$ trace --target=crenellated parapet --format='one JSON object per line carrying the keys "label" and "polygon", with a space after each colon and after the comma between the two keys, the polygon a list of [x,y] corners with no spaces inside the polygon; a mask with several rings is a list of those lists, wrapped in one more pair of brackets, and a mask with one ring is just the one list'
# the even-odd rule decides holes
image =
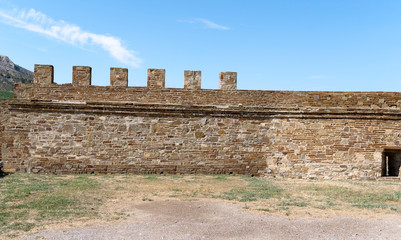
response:
{"label": "crenellated parapet", "polygon": [[116,86],[127,87],[128,85],[128,69],[126,68],[110,68],[110,86]]}
{"label": "crenellated parapet", "polygon": [[76,85],[87,86],[91,85],[91,81],[92,71],[91,67],[85,66],[73,66],[73,81],[72,79],[73,85]]}
{"label": "crenellated parapet", "polygon": [[147,74],[147,84],[148,88],[165,88],[165,69],[148,69]]}
{"label": "crenellated parapet", "polygon": [[16,84],[14,90],[15,99],[57,101],[88,101],[131,102],[149,104],[203,105],[244,107],[258,107],[278,109],[302,109],[306,111],[322,109],[327,109],[349,112],[374,110],[375,111],[399,111],[401,107],[401,92],[341,92],[319,91],[280,91],[258,90],[237,90],[237,72],[220,72],[219,77],[219,89],[201,89],[201,71],[185,70],[183,76],[184,88],[165,88],[166,69],[147,69],[147,87],[128,87],[128,68],[110,68],[110,86],[92,86],[92,69],[88,66],[72,66],[72,84],[55,84],[53,80],[53,65],[35,65],[34,84]]}
{"label": "crenellated parapet", "polygon": [[37,84],[45,85],[46,84],[53,84],[54,82],[54,67],[51,65],[43,65],[35,64],[34,69],[34,83]]}
{"label": "crenellated parapet", "polygon": [[237,88],[237,73],[235,72],[221,72],[219,75],[219,89],[224,90],[236,90]]}
{"label": "crenellated parapet", "polygon": [[[54,84],[54,67],[51,65],[43,65],[35,64],[34,79],[35,84],[45,85]],[[92,84],[92,68],[88,66],[73,66],[72,81],[72,85],[89,86]],[[147,88],[164,89],[165,87],[165,77],[166,73],[165,69],[147,69]],[[110,86],[117,87],[128,87],[128,68],[118,68],[110,67]],[[197,90],[201,89],[201,71],[196,71],[184,70],[184,89],[191,90]],[[219,75],[219,90],[237,90],[237,72],[221,72]]]}
{"label": "crenellated parapet", "polygon": [[196,90],[201,89],[201,71],[191,71],[188,70],[184,71],[184,89],[192,89]]}

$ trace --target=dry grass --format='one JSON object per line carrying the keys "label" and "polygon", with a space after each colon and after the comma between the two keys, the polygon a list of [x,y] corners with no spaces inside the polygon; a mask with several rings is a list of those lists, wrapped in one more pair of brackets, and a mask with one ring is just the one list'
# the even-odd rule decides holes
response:
{"label": "dry grass", "polygon": [[349,215],[367,217],[375,217],[386,214],[401,214],[401,182],[349,181],[317,181],[295,180],[273,180],[269,179],[219,175],[214,176],[186,175],[148,175],[144,176],[124,175],[70,175],[66,176],[19,174],[12,174],[0,178],[0,235],[8,238],[17,237],[40,229],[82,225],[101,221],[120,220],[132,215],[135,204],[145,201],[167,200],[172,199],[186,201],[208,200],[213,201],[226,201],[241,205],[245,210],[265,215],[280,216],[292,218],[303,217],[324,217],[336,215]]}

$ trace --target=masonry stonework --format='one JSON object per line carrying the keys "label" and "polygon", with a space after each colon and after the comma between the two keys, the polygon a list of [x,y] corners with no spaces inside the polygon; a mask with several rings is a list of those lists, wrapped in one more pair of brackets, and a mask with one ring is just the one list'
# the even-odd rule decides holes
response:
{"label": "masonry stonework", "polygon": [[110,68],[110,85],[113,86],[118,86],[127,87],[128,85],[128,69],[126,68]]}
{"label": "masonry stonework", "polygon": [[165,70],[163,69],[148,69],[148,79],[147,86],[150,88],[165,88]]}
{"label": "masonry stonework", "polygon": [[84,85],[88,86],[91,85],[91,75],[92,71],[91,67],[85,66],[73,66],[73,76],[72,83],[75,85]]}
{"label": "masonry stonework", "polygon": [[[7,145],[2,143],[6,143],[4,141],[4,135],[5,125],[8,121],[8,117],[9,117],[7,101],[3,100],[0,100],[0,172],[1,172],[3,164],[2,161],[3,152],[6,153],[7,151]],[[3,149],[4,147],[4,151]]]}
{"label": "masonry stonework", "polygon": [[5,170],[39,173],[153,173],[178,174],[191,173],[214,174],[243,174],[259,176],[312,179],[377,179],[389,172],[383,165],[396,169],[401,164],[399,160],[401,145],[401,93],[393,92],[313,92],[236,90],[236,74],[220,75],[223,84],[232,87],[215,90],[200,89],[200,71],[184,73],[184,82],[193,82],[182,89],[164,88],[165,71],[151,68],[148,72],[148,87],[126,87],[122,88],[94,86],[24,84],[15,84],[15,98],[1,105],[3,129],[1,154]]}
{"label": "masonry stonework", "polygon": [[34,78],[33,82],[37,84],[53,84],[54,78],[54,74],[53,76],[54,69],[52,65],[43,65],[35,64],[34,69]]}
{"label": "masonry stonework", "polygon": [[191,71],[188,70],[184,71],[184,89],[194,89],[198,90],[201,89],[201,71]]}
{"label": "masonry stonework", "polygon": [[223,90],[236,90],[237,88],[237,73],[235,72],[221,72],[219,76],[219,88]]}

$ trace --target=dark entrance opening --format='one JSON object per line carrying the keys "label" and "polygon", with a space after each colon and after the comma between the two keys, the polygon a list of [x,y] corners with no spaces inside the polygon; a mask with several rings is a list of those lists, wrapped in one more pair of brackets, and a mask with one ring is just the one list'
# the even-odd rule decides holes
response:
{"label": "dark entrance opening", "polygon": [[399,176],[399,174],[401,163],[401,149],[385,149],[382,154],[382,171],[381,176],[384,177],[395,177]]}

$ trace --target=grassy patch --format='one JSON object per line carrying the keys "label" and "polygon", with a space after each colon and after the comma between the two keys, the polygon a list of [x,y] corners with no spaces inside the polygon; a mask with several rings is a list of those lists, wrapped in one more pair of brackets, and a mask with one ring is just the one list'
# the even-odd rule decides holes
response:
{"label": "grassy patch", "polygon": [[[325,203],[321,204],[319,204],[315,206],[314,207],[318,209],[324,209],[331,208],[335,206],[340,206],[340,204],[332,202],[333,201],[326,201]],[[317,201],[320,202],[322,201]]]}
{"label": "grassy patch", "polygon": [[392,208],[391,206],[384,204],[371,204],[367,203],[369,204],[355,204],[351,205],[354,207],[363,208],[373,209],[376,208],[384,209],[388,209]]}
{"label": "grassy patch", "polygon": [[11,99],[14,97],[14,93],[9,91],[0,90],[0,100]]}
{"label": "grassy patch", "polygon": [[273,211],[267,208],[260,208],[256,210],[266,212],[269,212]]}
{"label": "grassy patch", "polygon": [[147,197],[143,197],[142,200],[143,201],[154,201],[152,199]]}
{"label": "grassy patch", "polygon": [[22,233],[31,231],[35,228],[55,224],[64,224],[88,222],[92,219],[98,219],[105,221],[122,219],[129,215],[137,204],[148,202],[166,201],[172,199],[180,201],[204,201],[220,199],[228,200],[234,203],[241,203],[243,209],[273,216],[297,218],[307,216],[319,217],[337,215],[351,215],[366,214],[370,215],[391,214],[399,214],[401,210],[401,184],[369,181],[316,181],[294,180],[280,180],[230,175],[140,175],[69,175],[65,176],[25,174],[11,174],[0,177],[0,236],[14,237],[18,238]]}
{"label": "grassy patch", "polygon": [[344,201],[350,203],[354,204],[355,206],[359,205],[370,204],[378,204],[389,201],[399,202],[401,198],[401,192],[399,191],[392,192],[382,191],[383,192],[372,190],[370,186],[359,184],[364,187],[356,190],[350,187],[344,186],[341,187],[337,186],[308,186],[303,188],[303,190],[310,191],[315,195],[325,196],[330,199],[335,199]]}
{"label": "grassy patch", "polygon": [[218,175],[214,177],[214,180],[223,181],[227,181],[228,180],[227,176],[228,177],[227,175]]}
{"label": "grassy patch", "polygon": [[256,201],[260,199],[268,199],[277,196],[281,194],[282,189],[265,180],[256,178],[247,178],[249,184],[245,187],[239,187],[233,188],[229,191],[227,191],[222,194],[212,196],[215,198],[219,198],[227,200],[234,200],[244,202]]}
{"label": "grassy patch", "polygon": [[155,181],[160,180],[159,177],[160,179],[160,175],[146,175],[148,176],[143,176],[143,179],[151,181]]}
{"label": "grassy patch", "polygon": [[43,175],[15,174],[11,174],[1,179],[0,184],[0,235],[12,232],[16,233],[21,232],[28,231],[41,223],[50,221],[54,222],[69,217],[91,217],[96,216],[98,207],[101,203],[101,199],[95,198],[94,193],[100,185],[98,182],[85,176],[81,176],[69,178]]}
{"label": "grassy patch", "polygon": [[292,200],[290,201],[283,201],[278,205],[281,206],[291,206],[302,207],[306,207],[308,204],[307,203],[303,201]]}

